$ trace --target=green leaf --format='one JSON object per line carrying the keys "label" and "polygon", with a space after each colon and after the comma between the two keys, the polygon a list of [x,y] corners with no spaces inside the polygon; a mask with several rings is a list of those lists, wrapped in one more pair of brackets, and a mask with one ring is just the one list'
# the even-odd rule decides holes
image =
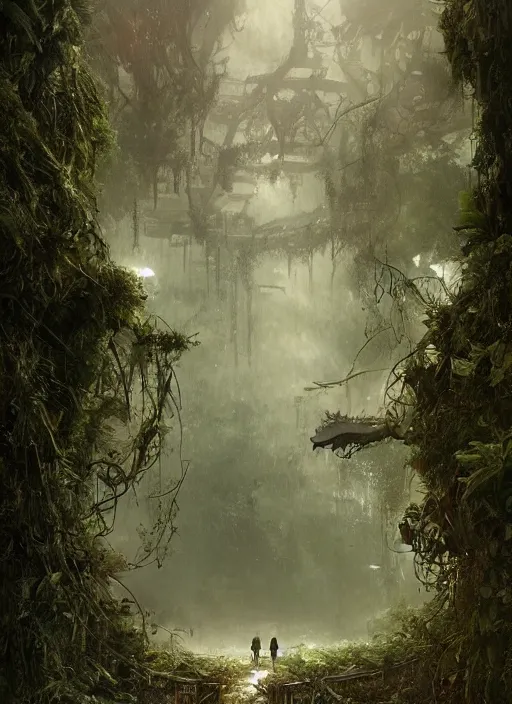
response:
{"label": "green leaf", "polygon": [[505,373],[502,367],[492,367],[490,375],[490,386],[493,388],[499,384],[503,381],[505,377]]}
{"label": "green leaf", "polygon": [[[461,464],[474,464],[482,460],[481,455],[476,453],[464,452],[457,452],[456,457],[457,461]],[[467,478],[460,478],[465,480],[466,482]]]}
{"label": "green leaf", "polygon": [[104,668],[99,664],[94,665],[96,666],[98,673],[106,679],[110,684],[115,685],[117,684],[117,682],[111,674]]}
{"label": "green leaf", "polygon": [[471,361],[459,358],[453,357],[451,359],[451,365],[452,373],[457,376],[462,377],[467,377],[474,373],[475,367],[475,363]]}
{"label": "green leaf", "polygon": [[497,479],[502,473],[503,469],[501,465],[492,467],[485,466],[477,470],[467,479],[466,488],[464,495],[464,499],[467,500],[476,491],[484,488],[487,490],[487,485]]}
{"label": "green leaf", "polygon": [[59,583],[62,577],[62,572],[56,572],[51,575],[49,580],[51,584],[53,584],[55,585]]}
{"label": "green leaf", "polygon": [[510,347],[511,346],[501,342],[490,347],[490,357],[493,365],[490,374],[490,380],[492,388],[503,381],[508,372],[512,369],[512,351]]}
{"label": "green leaf", "polygon": [[510,250],[512,244],[512,240],[511,236],[507,234],[502,234],[498,239],[495,244],[493,252],[495,256],[499,254],[506,253]]}
{"label": "green leaf", "polygon": [[480,587],[480,594],[484,599],[488,599],[492,596],[493,592],[492,588],[488,585],[484,585]]}
{"label": "green leaf", "polygon": [[487,222],[485,215],[479,211],[478,211],[472,194],[467,192],[459,192],[459,208],[460,214],[459,221],[461,226],[465,228],[472,228],[480,230],[484,230]]}

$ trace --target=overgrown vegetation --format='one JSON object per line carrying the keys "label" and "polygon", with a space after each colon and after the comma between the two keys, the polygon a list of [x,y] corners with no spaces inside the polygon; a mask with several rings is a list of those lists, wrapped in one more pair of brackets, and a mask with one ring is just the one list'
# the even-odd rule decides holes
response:
{"label": "overgrown vegetation", "polygon": [[[132,698],[148,668],[204,673],[229,683],[238,675],[230,664],[180,661],[165,653],[146,653],[145,629],[137,629],[128,604],[114,601],[109,580],[128,565],[109,550],[107,541],[118,500],[140,484],[156,464],[168,430],[166,419],[180,407],[174,393],[173,364],[192,343],[179,334],[160,330],[144,313],[144,295],[137,278],[113,265],[96,226],[93,181],[96,159],[110,143],[106,116],[81,55],[81,31],[87,14],[82,5],[56,0],[52,4],[4,2],[1,7],[0,84],[4,116],[0,130],[0,232],[2,239],[0,343],[0,546],[1,550],[0,693],[3,701],[35,704],[85,702],[92,693]],[[497,0],[449,0],[441,23],[455,76],[473,86],[481,109],[476,165],[481,178],[476,191],[464,200],[459,235],[464,238],[461,288],[447,302],[429,306],[428,332],[395,381],[414,397],[415,413],[407,436],[429,494],[411,522],[412,540],[437,599],[423,614],[402,613],[400,630],[381,641],[306,658],[303,653],[284,660],[275,682],[294,676],[318,681],[335,667],[359,666],[382,677],[352,679],[321,692],[334,700],[411,702],[432,701],[512,702],[512,592],[510,588],[512,523],[511,413],[512,155],[510,8]],[[161,559],[171,536],[181,478],[153,493],[158,508],[154,527],[145,533],[140,564]]]}
{"label": "overgrown vegetation", "polygon": [[[377,704],[385,703],[415,704],[431,701],[432,682],[439,679],[440,665],[443,661],[444,639],[446,628],[445,613],[441,616],[438,609],[433,605],[428,606],[422,614],[411,608],[402,605],[385,615],[377,625],[376,631],[370,642],[349,643],[325,649],[300,646],[278,660],[277,671],[264,683],[271,701],[279,697],[284,691],[283,685],[295,682],[304,684],[298,687],[293,687],[294,695],[308,701],[338,701],[353,704]],[[444,697],[442,701],[456,701],[450,697],[455,679],[443,678],[440,689]]]}
{"label": "overgrown vegetation", "polygon": [[193,679],[201,678],[209,682],[214,682],[233,689],[247,672],[247,665],[235,658],[198,656],[170,642],[160,649],[151,649],[147,651],[146,660],[152,672],[167,673],[171,672],[182,677]]}
{"label": "overgrown vegetation", "polygon": [[451,701],[484,702],[512,702],[512,595],[509,587],[512,568],[512,479],[510,414],[512,309],[510,295],[512,280],[512,138],[510,100],[512,81],[508,68],[511,58],[511,8],[494,0],[448,1],[440,23],[455,78],[473,88],[480,111],[475,166],[480,177],[476,189],[461,199],[461,223],[454,229],[461,240],[462,277],[456,292],[447,300],[427,306],[427,333],[393,380],[394,387],[403,389],[394,406],[412,401],[415,408],[407,438],[414,451],[414,464],[428,491],[421,507],[410,507],[407,525],[424,581],[436,592],[436,602],[443,611],[443,629],[437,634],[444,651],[426,653],[421,669],[432,670],[431,663],[437,659],[438,665],[432,683],[432,696],[422,701],[439,701],[446,678],[450,681]]}
{"label": "overgrown vegetation", "polygon": [[[118,500],[146,480],[162,449],[169,417],[179,409],[174,390],[173,364],[192,343],[174,331],[162,331],[144,314],[144,295],[137,277],[113,265],[97,227],[93,180],[96,161],[111,141],[106,116],[90,74],[82,58],[82,27],[88,18],[86,5],[65,0],[48,3],[3,3],[0,9],[0,91],[4,117],[0,131],[0,232],[2,247],[0,290],[0,483],[1,614],[0,619],[0,698],[4,703],[83,702],[89,694],[134,692],[141,667],[145,642],[144,630],[135,628],[129,605],[113,600],[109,580],[126,567],[124,559],[110,551],[106,539],[112,527]],[[143,561],[160,558],[172,534],[179,479],[156,494],[155,525],[145,533]]]}
{"label": "overgrown vegetation", "polygon": [[465,696],[468,701],[512,701],[512,647],[510,581],[512,567],[510,545],[510,511],[512,503],[512,480],[510,452],[510,386],[512,382],[510,362],[512,231],[511,115],[509,102],[512,91],[512,80],[507,68],[512,57],[510,45],[510,8],[497,2],[451,0],[443,15],[441,25],[454,76],[472,86],[480,108],[479,137],[475,162],[480,182],[463,206],[458,235],[463,237],[463,273],[460,288],[448,305],[440,305],[428,311],[427,334],[404,372],[404,383],[414,392],[416,407],[411,436],[429,493],[422,508],[426,511],[430,500],[431,521],[438,529],[424,560],[436,566],[438,598],[449,601],[457,618],[447,645],[447,656],[452,657],[451,671],[463,674]]}
{"label": "overgrown vegetation", "polygon": [[[151,191],[154,209],[157,208],[159,183],[164,180],[177,196],[182,189],[187,193],[192,219],[199,232],[203,232],[201,207],[192,198],[192,181],[197,175],[198,160],[203,156],[203,132],[206,118],[214,103],[225,66],[217,57],[223,46],[225,31],[236,32],[235,18],[239,10],[237,0],[182,0],[178,5],[173,1],[161,0],[120,2],[108,0],[95,9],[93,28],[89,34],[88,48],[92,63],[103,83],[111,121],[117,132],[117,152],[111,156],[104,169],[105,194],[102,200],[102,211],[120,220],[131,208],[133,199],[144,198]],[[120,177],[127,185],[121,194],[118,186]]]}

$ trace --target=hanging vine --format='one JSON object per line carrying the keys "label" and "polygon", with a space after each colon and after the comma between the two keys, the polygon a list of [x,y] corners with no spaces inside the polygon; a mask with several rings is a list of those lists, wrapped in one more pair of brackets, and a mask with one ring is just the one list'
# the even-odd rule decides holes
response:
{"label": "hanging vine", "polygon": [[[435,593],[444,628],[440,635],[444,653],[435,670],[434,696],[443,694],[443,682],[449,681],[449,702],[511,702],[512,678],[512,468],[512,307],[510,297],[512,276],[512,78],[509,68],[512,57],[512,8],[495,0],[448,0],[440,22],[454,77],[473,90],[479,113],[474,166],[479,176],[475,188],[460,198],[460,222],[453,230],[460,243],[461,280],[458,288],[441,298],[425,300],[427,332],[419,344],[392,373],[388,394],[394,415],[404,417],[406,408],[412,409],[403,437],[412,450],[411,463],[427,489],[423,504],[410,506],[401,525],[402,539],[414,548],[418,578]],[[332,421],[319,435],[339,444]],[[427,657],[423,667],[430,667]]]}
{"label": "hanging vine", "polygon": [[[171,424],[179,425],[179,395],[172,367],[193,342],[145,316],[143,291],[137,277],[113,264],[95,221],[94,175],[97,157],[112,143],[105,111],[83,57],[82,32],[87,13],[66,0],[18,5],[14,1],[0,6],[0,92],[5,117],[0,128],[0,232],[2,243],[0,286],[0,485],[0,593],[3,605],[0,617],[0,700],[36,704],[82,702],[88,694],[133,695],[142,672],[145,633],[135,627],[129,605],[113,600],[110,583],[127,565],[124,557],[111,552],[105,539],[112,529],[118,502],[149,478],[163,448]],[[160,560],[173,531],[180,477],[155,496],[154,525],[148,529],[143,561]]]}

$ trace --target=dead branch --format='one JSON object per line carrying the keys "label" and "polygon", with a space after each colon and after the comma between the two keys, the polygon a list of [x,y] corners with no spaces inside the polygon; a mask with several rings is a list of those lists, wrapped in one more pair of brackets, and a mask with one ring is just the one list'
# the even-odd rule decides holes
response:
{"label": "dead branch", "polygon": [[322,428],[318,428],[316,434],[310,439],[313,444],[313,450],[320,448],[326,448],[330,449],[334,452],[339,449],[345,451],[347,447],[352,446],[359,448],[365,447],[370,444],[377,443],[389,438],[400,439],[396,429],[385,421],[380,423],[359,421],[344,418],[332,421]]}
{"label": "dead branch", "polygon": [[374,370],[365,370],[350,374],[346,377],[340,380],[329,382],[312,382],[316,386],[310,387],[305,387],[304,390],[307,391],[312,391],[321,389],[330,388],[337,386],[341,386],[346,383],[355,378],[362,375],[372,373],[380,373],[388,370],[386,369],[378,369]]}
{"label": "dead branch", "polygon": [[337,701],[341,702],[346,701],[346,698],[336,693],[332,688],[325,684],[324,683],[324,687],[331,696]]}
{"label": "dead branch", "polygon": [[379,100],[383,99],[383,95],[379,95],[374,97],[360,102],[356,104],[351,105],[344,110],[340,113],[336,113],[333,123],[322,138],[317,146],[323,146],[330,137],[341,119],[356,110],[371,104]]}

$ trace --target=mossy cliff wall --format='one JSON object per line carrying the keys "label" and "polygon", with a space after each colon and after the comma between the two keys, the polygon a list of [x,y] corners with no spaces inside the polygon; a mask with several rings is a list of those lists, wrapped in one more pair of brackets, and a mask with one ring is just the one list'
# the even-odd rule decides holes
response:
{"label": "mossy cliff wall", "polygon": [[[188,344],[179,336],[159,333],[143,318],[143,293],[135,277],[113,265],[95,223],[94,175],[96,158],[109,143],[108,124],[93,80],[82,58],[82,28],[87,19],[87,4],[64,0],[25,2],[6,0],[0,7],[0,389],[0,701],[9,703],[80,702],[88,693],[130,690],[144,644],[125,607],[112,600],[108,580],[123,564],[97,538],[108,533],[108,521],[98,503],[98,487],[113,500],[136,482],[158,444],[164,397],[169,390],[170,364]],[[137,436],[131,463],[121,459],[106,432],[105,419],[127,419],[130,390],[127,369],[144,371],[147,384],[154,360],[167,369],[167,382],[156,391],[154,413]],[[123,347],[117,336],[125,334],[132,343]]]}
{"label": "mossy cliff wall", "polygon": [[438,670],[450,676],[459,692],[460,701],[504,703],[512,700],[512,275],[512,4],[495,0],[448,0],[440,24],[455,79],[473,90],[479,113],[475,166],[478,172],[478,183],[473,193],[461,197],[461,220],[454,233],[461,243],[462,281],[458,292],[447,305],[434,305],[428,312],[428,332],[407,367],[404,380],[415,393],[416,407],[411,440],[417,456],[415,462],[430,493],[423,508],[432,520],[419,541],[424,569],[432,568],[439,596],[448,609],[446,649]]}

